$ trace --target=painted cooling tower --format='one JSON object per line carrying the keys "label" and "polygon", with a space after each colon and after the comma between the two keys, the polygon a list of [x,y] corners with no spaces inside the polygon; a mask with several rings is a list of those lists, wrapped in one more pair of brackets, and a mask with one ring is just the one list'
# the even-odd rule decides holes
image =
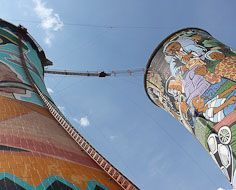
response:
{"label": "painted cooling tower", "polygon": [[42,49],[27,32],[22,26],[17,27],[5,21],[0,20],[0,189],[13,190],[32,190],[118,190],[122,189],[129,190],[139,189],[113,166],[88,143],[65,118],[56,107],[46,89],[44,82],[44,67],[52,63],[46,59]]}
{"label": "painted cooling tower", "polygon": [[218,41],[207,32],[203,30],[195,28],[188,28],[176,32],[165,39],[156,49],[149,60],[145,76],[145,88],[148,95],[152,102],[158,106],[164,109],[183,124],[199,141],[210,154],[214,160],[231,183],[235,186],[236,180],[235,172],[236,162],[236,97],[236,51]]}

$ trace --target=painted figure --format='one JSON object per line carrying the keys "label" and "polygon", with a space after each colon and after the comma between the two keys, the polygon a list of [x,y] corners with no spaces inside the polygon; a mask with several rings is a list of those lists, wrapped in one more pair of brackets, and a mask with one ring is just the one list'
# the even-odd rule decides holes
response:
{"label": "painted figure", "polygon": [[196,45],[196,41],[200,40],[200,38],[198,34],[193,37],[194,41],[190,38],[179,38],[175,41],[172,41],[166,44],[164,50],[163,50],[166,55],[165,59],[170,65],[170,69],[173,76],[177,76],[181,74],[183,74],[194,66],[199,65],[205,65],[205,63],[201,60],[204,60],[205,56],[204,57],[206,49],[204,47]]}
{"label": "painted figure", "polygon": [[[236,171],[236,164],[232,161],[236,160],[236,145],[235,147],[236,138],[236,52],[231,48],[225,45],[214,38],[210,34],[203,30],[194,28],[190,28],[181,30],[171,35],[161,43],[152,55],[146,69],[145,84],[147,90],[147,94],[154,99],[154,103],[164,109],[180,121],[200,142],[211,155],[231,183],[236,187]],[[160,93],[154,98],[155,92],[159,89],[164,89],[164,92]],[[158,79],[149,73],[155,72],[159,77]]]}
{"label": "painted figure", "polygon": [[189,106],[193,98],[197,96],[201,96],[210,86],[210,84],[208,81],[207,82],[203,76],[196,74],[195,73],[195,69],[197,68],[195,65],[195,67],[188,71],[184,77],[183,79],[173,79],[169,81],[167,81],[167,91],[171,94],[172,94],[176,97],[178,92],[183,94],[184,92],[187,102],[187,103]]}
{"label": "painted figure", "polygon": [[[225,95],[230,94],[236,90],[236,85],[231,86],[231,87],[215,97],[206,103],[204,103],[204,99],[200,96],[197,96],[192,99],[192,103],[194,107],[199,113],[203,113],[203,115],[206,119],[211,121],[214,123],[220,122],[225,116],[232,112],[236,107],[235,102],[236,104],[236,95],[233,95],[228,98],[225,98]],[[234,108],[231,110],[228,108],[230,107]]]}
{"label": "painted figure", "polygon": [[206,69],[208,68],[204,65],[201,66],[200,65],[198,74],[199,74],[205,77],[206,80],[212,83],[216,83],[221,81],[221,78],[225,78],[234,81],[236,81],[236,56],[231,56],[223,59],[217,64],[213,73],[212,73]]}

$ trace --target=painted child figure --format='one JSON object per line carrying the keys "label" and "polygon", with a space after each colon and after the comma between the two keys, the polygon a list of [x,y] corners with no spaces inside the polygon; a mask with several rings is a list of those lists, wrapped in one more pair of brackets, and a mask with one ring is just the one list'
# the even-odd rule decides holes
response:
{"label": "painted child figure", "polygon": [[[224,118],[231,112],[235,111],[236,105],[236,85],[231,86],[231,87],[215,97],[206,103],[205,103],[203,98],[200,96],[196,96],[196,97],[192,99],[192,104],[198,113],[202,113],[204,117],[208,120],[212,121],[213,123],[217,123],[221,121]],[[230,94],[229,98],[225,98],[226,94]]]}

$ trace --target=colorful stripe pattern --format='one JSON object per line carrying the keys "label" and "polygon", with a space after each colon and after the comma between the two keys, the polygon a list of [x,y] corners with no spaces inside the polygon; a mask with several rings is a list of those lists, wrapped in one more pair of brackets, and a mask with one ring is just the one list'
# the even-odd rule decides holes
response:
{"label": "colorful stripe pattern", "polygon": [[[41,189],[50,190],[57,190],[61,189],[66,190],[118,190],[122,188],[104,172],[78,145],[67,133],[60,125],[51,114],[38,94],[35,90],[25,72],[19,47],[18,28],[2,20],[0,23],[0,118],[0,189],[37,190]],[[42,53],[40,49],[25,33],[22,40],[22,49],[25,62],[30,75],[33,79],[35,84],[46,97],[53,103],[53,102],[46,89],[43,78],[43,61],[47,58],[42,59]]]}

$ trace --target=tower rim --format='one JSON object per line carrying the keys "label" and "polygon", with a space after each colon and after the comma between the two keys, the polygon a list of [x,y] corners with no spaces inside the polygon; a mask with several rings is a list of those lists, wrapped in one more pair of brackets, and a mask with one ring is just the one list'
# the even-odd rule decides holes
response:
{"label": "tower rim", "polygon": [[40,61],[42,65],[43,71],[43,75],[44,73],[44,67],[46,66],[50,66],[54,64],[48,59],[47,58],[42,48],[31,35],[30,35],[25,27],[21,25],[16,26],[16,25],[1,18],[0,19],[0,25],[3,26],[7,27],[13,30],[13,31],[17,31],[20,32],[24,40],[28,41],[33,48],[37,53],[39,57]]}

